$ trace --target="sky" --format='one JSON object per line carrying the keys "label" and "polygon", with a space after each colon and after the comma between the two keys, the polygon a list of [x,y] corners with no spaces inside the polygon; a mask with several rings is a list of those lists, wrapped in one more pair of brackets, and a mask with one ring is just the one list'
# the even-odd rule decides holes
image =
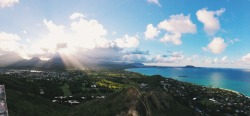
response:
{"label": "sky", "polygon": [[0,0],[0,56],[11,54],[17,54],[23,58],[28,59],[34,57],[38,57],[45,61],[52,58],[54,54],[58,53],[70,62],[78,63],[90,60],[95,61],[137,62],[148,65],[171,66],[177,66],[192,65],[206,67],[245,68],[250,68],[250,49],[249,45],[250,15],[250,0],[221,0],[217,1],[207,0],[119,0],[76,0],[72,1],[64,0]]}

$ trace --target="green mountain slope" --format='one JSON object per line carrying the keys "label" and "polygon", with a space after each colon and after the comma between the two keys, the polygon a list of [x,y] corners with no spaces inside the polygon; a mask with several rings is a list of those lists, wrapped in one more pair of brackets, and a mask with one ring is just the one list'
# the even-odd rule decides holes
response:
{"label": "green mountain slope", "polygon": [[6,90],[7,95],[7,99],[9,114],[11,116],[67,116],[70,111],[70,110],[68,107],[62,106],[58,104],[54,104],[50,101],[44,98],[37,95],[32,94],[28,93],[23,93],[18,91],[10,90]]}
{"label": "green mountain slope", "polygon": [[46,99],[42,97],[38,94],[35,92],[38,92],[36,86],[28,82],[23,81],[20,79],[13,78],[9,77],[0,77],[0,84],[4,84],[6,89],[6,96],[8,108],[9,115],[12,116],[68,116],[69,112],[70,112],[70,108],[57,104],[52,103],[51,101]]}
{"label": "green mountain slope", "polygon": [[73,115],[80,116],[84,115],[101,116],[99,115],[106,116],[125,116],[129,115],[134,116],[140,115],[141,116],[161,116],[165,115],[178,116],[184,114],[187,116],[191,115],[191,110],[177,102],[178,101],[173,100],[172,96],[164,92],[155,92],[157,91],[150,92],[146,92],[142,93],[138,90],[135,88],[130,88],[128,89],[123,91],[119,93],[114,94],[102,100],[96,100],[84,103],[73,110]]}

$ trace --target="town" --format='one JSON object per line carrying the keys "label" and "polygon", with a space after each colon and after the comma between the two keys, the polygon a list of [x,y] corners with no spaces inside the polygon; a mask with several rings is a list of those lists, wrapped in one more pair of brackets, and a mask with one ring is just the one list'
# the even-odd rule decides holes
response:
{"label": "town", "polygon": [[[84,71],[48,71],[26,70],[10,70],[0,73],[2,77],[2,75],[6,76],[30,83],[35,86],[32,88],[39,94],[44,97],[50,99],[53,103],[57,103],[66,105],[70,105],[70,106],[79,104],[94,99],[103,99],[111,93],[120,91],[125,88],[129,86],[120,82],[118,83],[114,81],[121,81],[120,77],[126,80],[127,76],[128,77],[132,78],[139,74],[127,72],[126,73],[122,73],[108,72],[96,70],[89,69]],[[112,78],[116,76],[118,78]]]}
{"label": "town", "polygon": [[124,71],[113,71],[97,69],[87,69],[87,70],[49,71],[25,70],[10,70],[1,72],[1,77],[14,78],[19,81],[24,81],[31,84],[35,93],[45,98],[50,100],[52,103],[65,105],[68,106],[75,106],[96,99],[105,100],[106,98],[114,93],[117,93],[132,87],[137,88],[142,94],[153,91],[165,92],[172,96],[174,100],[178,101],[192,110],[193,114],[198,115],[233,115],[240,116],[244,115],[248,116],[250,113],[250,98],[242,94],[235,92],[218,88],[214,88],[197,85],[191,83],[183,82],[178,81],[171,78],[165,78],[158,75],[152,76],[147,76],[132,72]]}
{"label": "town", "polygon": [[225,90],[217,88],[211,88],[203,86],[191,84],[191,83],[180,82],[172,79],[168,78],[164,81],[160,81],[163,86],[164,90],[175,96],[175,98],[186,103],[187,104],[199,114],[204,115],[228,114],[226,113],[231,114],[242,116],[243,115],[249,115],[250,113],[250,101],[249,97],[245,96],[242,94],[233,91]]}

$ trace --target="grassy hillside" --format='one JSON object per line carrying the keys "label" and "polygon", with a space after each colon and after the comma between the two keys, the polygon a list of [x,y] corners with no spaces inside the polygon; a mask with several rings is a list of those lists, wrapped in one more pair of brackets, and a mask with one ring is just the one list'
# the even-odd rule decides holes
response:
{"label": "grassy hillside", "polygon": [[54,104],[50,101],[44,98],[34,94],[27,93],[23,93],[18,91],[10,90],[7,89],[6,91],[7,95],[7,99],[9,114],[11,116],[67,116],[67,115],[70,111],[70,109],[69,108],[58,104]]}
{"label": "grassy hillside", "polygon": [[161,92],[154,91],[146,93],[145,93],[142,95],[140,100],[137,106],[137,109],[140,115],[143,116],[156,116],[154,115],[161,116],[180,116],[184,114],[186,115],[184,116],[191,116],[192,114],[192,113],[191,109],[190,109],[185,106],[184,106],[177,101],[173,99],[173,97],[169,94],[165,92]]}
{"label": "grassy hillside", "polygon": [[38,92],[37,87],[31,83],[24,81],[21,79],[14,78],[8,77],[2,77],[4,76],[0,77],[0,84],[4,84],[6,89],[6,95],[8,108],[9,114],[11,116],[68,116],[69,113],[71,108],[57,104],[53,104],[51,101],[44,98],[39,95]]}
{"label": "grassy hillside", "polygon": [[[207,115],[226,115],[228,114],[248,116],[249,114],[250,99],[243,95],[216,88],[211,88],[195,85],[190,83],[182,82],[169,78],[164,78],[158,75],[152,76],[145,76],[133,73],[112,71],[113,72],[98,71],[88,70],[86,75],[80,77],[78,72],[62,73],[51,73],[54,77],[49,77],[42,79],[22,77],[25,73],[14,74],[9,76],[5,75],[0,75],[0,84],[4,84],[6,89],[7,101],[10,116],[129,116],[127,115],[136,116],[178,116]],[[80,101],[78,105],[69,104],[69,100],[76,100]],[[66,98],[62,100],[56,99],[55,96],[60,96],[65,94]],[[55,78],[62,75],[69,74],[67,78]],[[44,89],[44,94],[40,95],[40,89]],[[55,99],[59,101],[56,104],[51,102]],[[96,85],[96,87],[91,87],[91,85]],[[69,95],[73,95],[71,97],[67,97]],[[214,101],[210,100],[212,97]]]}
{"label": "grassy hillside", "polygon": [[77,116],[87,115],[98,116],[102,115],[103,116],[116,116],[114,115],[120,116],[135,115],[148,116],[152,116],[156,115],[159,116],[168,115],[173,116],[177,116],[185,114],[187,116],[191,115],[191,110],[177,102],[178,101],[174,101],[172,97],[168,94],[164,92],[149,92],[141,93],[138,89],[134,88],[130,88],[118,93],[116,93],[110,96],[105,99],[90,101],[83,104],[79,106],[73,110],[73,114]]}

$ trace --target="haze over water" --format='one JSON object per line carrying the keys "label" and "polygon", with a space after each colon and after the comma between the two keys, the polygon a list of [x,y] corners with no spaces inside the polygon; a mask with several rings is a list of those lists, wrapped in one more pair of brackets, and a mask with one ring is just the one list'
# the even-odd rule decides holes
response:
{"label": "haze over water", "polygon": [[146,75],[156,75],[158,74],[167,77],[179,80],[180,81],[195,83],[195,84],[209,86],[227,89],[233,90],[244,94],[248,96],[250,96],[250,70],[244,69],[232,69],[212,68],[133,68],[131,69],[127,69],[127,71],[131,71],[140,73]]}

